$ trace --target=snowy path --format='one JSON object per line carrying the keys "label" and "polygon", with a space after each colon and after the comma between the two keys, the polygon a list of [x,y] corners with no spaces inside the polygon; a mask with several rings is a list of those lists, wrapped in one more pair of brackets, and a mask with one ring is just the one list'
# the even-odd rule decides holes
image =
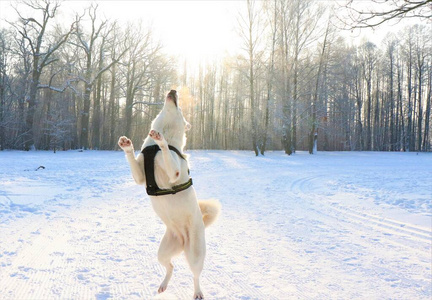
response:
{"label": "snowy path", "polygon": [[[221,219],[207,231],[207,256],[202,278],[203,290],[208,299],[429,299],[432,295],[431,252],[432,184],[432,154],[412,153],[322,153],[313,156],[303,153],[288,157],[277,151],[256,159],[250,152],[190,151],[192,176],[199,198],[217,198],[224,204]],[[29,153],[0,151],[0,299],[152,299],[190,299],[192,295],[192,277],[183,256],[175,260],[175,273],[166,293],[157,296],[156,292],[164,273],[157,261],[157,249],[165,228],[153,211],[143,188],[133,183],[122,152],[60,152],[56,154],[44,152]],[[44,170],[34,171],[39,165],[46,166]]]}

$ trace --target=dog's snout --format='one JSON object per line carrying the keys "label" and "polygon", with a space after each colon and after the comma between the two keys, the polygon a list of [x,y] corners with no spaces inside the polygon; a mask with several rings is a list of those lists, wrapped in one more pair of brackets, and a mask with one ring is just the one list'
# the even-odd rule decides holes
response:
{"label": "dog's snout", "polygon": [[177,91],[175,90],[170,90],[170,91],[167,96],[168,97],[174,99],[177,97]]}
{"label": "dog's snout", "polygon": [[177,91],[175,90],[169,90],[171,91],[167,94],[166,98],[169,99],[174,102],[175,106],[177,107],[177,99],[178,101]]}

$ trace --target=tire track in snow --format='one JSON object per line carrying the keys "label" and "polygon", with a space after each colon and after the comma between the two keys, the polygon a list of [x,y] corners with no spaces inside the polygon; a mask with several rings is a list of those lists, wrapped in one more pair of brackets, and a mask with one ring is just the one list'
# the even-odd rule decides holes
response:
{"label": "tire track in snow", "polygon": [[355,219],[357,223],[361,224],[370,223],[376,225],[381,228],[386,229],[398,234],[407,236],[413,239],[423,242],[427,243],[431,242],[432,236],[432,232],[428,231],[424,229],[392,220],[380,217],[374,216],[370,214],[355,211],[347,207],[345,207],[335,204],[327,206],[334,210],[348,216],[352,219]]}
{"label": "tire track in snow", "polygon": [[[298,233],[294,236],[301,236],[301,245],[299,251],[304,248],[309,259],[309,264],[316,266],[319,274],[326,270],[316,261],[326,261],[331,267],[331,271],[334,281],[339,272],[345,273],[345,277],[339,277],[340,286],[336,282],[332,282],[335,291],[329,293],[323,292],[323,298],[333,295],[350,298],[354,297],[354,293],[344,295],[344,292],[354,288],[349,278],[365,278],[364,282],[357,281],[355,288],[365,292],[358,295],[354,298],[368,298],[366,291],[369,291],[371,297],[388,295],[384,286],[398,288],[391,293],[397,298],[406,298],[409,294],[418,296],[423,289],[424,300],[431,291],[427,287],[427,267],[430,257],[427,252],[417,249],[418,244],[408,247],[401,243],[393,243],[386,237],[379,239],[374,239],[379,233],[374,229],[352,221],[350,218],[341,218],[329,213],[325,206],[316,203],[307,208],[307,212],[311,220],[325,219],[326,223],[321,225],[312,223],[308,226],[313,231],[308,234]],[[403,291],[404,286],[415,286],[415,290]],[[321,226],[331,226],[333,217],[336,223],[334,228]],[[402,262],[397,262],[401,257],[406,260]],[[417,258],[412,261],[408,260],[413,256]],[[400,274],[394,270],[401,270]],[[317,280],[318,276],[311,279]],[[298,215],[302,212],[297,210]],[[426,278],[419,281],[421,277]],[[421,269],[422,273],[417,274]],[[319,280],[326,280],[325,277]],[[394,283],[401,283],[395,286]],[[423,299],[422,296],[416,299]]]}
{"label": "tire track in snow", "polygon": [[[301,177],[293,181],[290,186],[290,190],[295,194],[306,194],[307,192],[311,192],[315,190],[315,188],[313,184],[312,184],[315,180],[320,178],[320,176],[311,176]],[[308,189],[306,192],[306,187],[308,187]]]}
{"label": "tire track in snow", "polygon": [[432,238],[432,232],[427,230],[426,229],[389,219],[362,212],[356,211],[346,206],[335,203],[329,203],[322,195],[310,194],[319,189],[314,185],[314,181],[321,178],[320,176],[305,176],[307,177],[302,177],[292,182],[291,186],[291,190],[295,194],[299,195],[302,194],[306,199],[306,197],[313,201],[316,199],[323,200],[319,202],[328,208],[344,215],[354,222],[362,226],[368,223],[371,223],[383,229],[390,230],[394,233],[400,234],[422,242],[430,243]]}
{"label": "tire track in snow", "polygon": [[[333,218],[339,228],[340,233],[344,232],[343,228],[347,228],[345,239],[351,240],[350,233],[361,238],[353,239],[351,249],[358,248],[358,253],[366,253],[372,251],[369,256],[388,266],[381,267],[366,261],[367,256],[363,258],[356,255],[350,258],[349,252],[345,253],[337,244],[338,256],[333,252],[334,246],[330,247],[320,243],[312,247],[311,252],[315,254],[320,253],[325,253],[324,258],[334,257],[334,261],[341,260],[341,267],[345,264],[351,265],[366,277],[370,277],[372,268],[378,273],[374,275],[385,283],[390,285],[394,282],[401,282],[400,286],[415,284],[421,290],[420,281],[414,281],[413,277],[417,277],[414,270],[424,270],[419,275],[430,279],[430,266],[430,247],[431,243],[430,232],[422,228],[383,218],[366,213],[355,211],[351,208],[338,204],[332,203],[326,196],[319,193],[321,189],[316,180],[320,177],[310,176],[305,176],[295,180],[291,185],[291,190],[297,199],[301,199],[307,211],[316,213],[319,219],[323,218],[324,224],[316,224],[314,228],[330,225]],[[379,245],[383,249],[387,249],[387,255],[382,252],[374,253],[373,244]],[[402,266],[405,268],[399,276],[393,272]],[[406,260],[397,267],[393,264],[400,259]],[[432,289],[424,287],[424,295],[430,294]],[[335,233],[323,233],[329,238],[336,237]],[[328,232],[332,228],[328,228],[323,231]],[[410,257],[417,257],[411,262]],[[308,244],[315,243],[312,239]],[[411,274],[412,278],[406,275]]]}

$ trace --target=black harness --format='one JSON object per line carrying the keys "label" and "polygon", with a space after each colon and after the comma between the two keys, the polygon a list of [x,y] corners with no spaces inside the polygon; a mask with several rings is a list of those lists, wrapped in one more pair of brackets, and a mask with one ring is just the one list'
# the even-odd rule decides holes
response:
{"label": "black harness", "polygon": [[[186,183],[174,186],[170,189],[160,189],[156,183],[154,172],[154,164],[155,157],[160,148],[158,145],[153,145],[147,147],[142,150],[142,154],[144,155],[144,168],[146,180],[146,190],[148,195],[155,196],[167,195],[171,194],[175,194],[188,188],[193,185],[191,177]],[[182,159],[186,160],[179,150],[173,146],[169,145],[169,149],[175,152]],[[188,172],[189,175],[189,169]]]}

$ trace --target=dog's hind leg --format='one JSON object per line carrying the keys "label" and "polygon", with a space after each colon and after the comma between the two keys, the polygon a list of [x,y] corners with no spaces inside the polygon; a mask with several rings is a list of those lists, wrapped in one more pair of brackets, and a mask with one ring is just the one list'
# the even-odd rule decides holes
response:
{"label": "dog's hind leg", "polygon": [[194,294],[193,299],[204,299],[203,293],[201,291],[199,280],[200,275],[203,269],[204,260],[206,251],[205,244],[204,226],[201,228],[197,228],[198,232],[190,232],[189,234],[190,240],[186,242],[184,249],[186,258],[193,273],[194,277]]}
{"label": "dog's hind leg", "polygon": [[158,253],[158,259],[161,264],[166,268],[166,275],[158,290],[158,293],[161,293],[165,291],[171,278],[173,271],[173,265],[171,261],[171,258],[179,254],[183,251],[183,241],[176,236],[173,232],[167,229],[163,238],[160,245]]}

